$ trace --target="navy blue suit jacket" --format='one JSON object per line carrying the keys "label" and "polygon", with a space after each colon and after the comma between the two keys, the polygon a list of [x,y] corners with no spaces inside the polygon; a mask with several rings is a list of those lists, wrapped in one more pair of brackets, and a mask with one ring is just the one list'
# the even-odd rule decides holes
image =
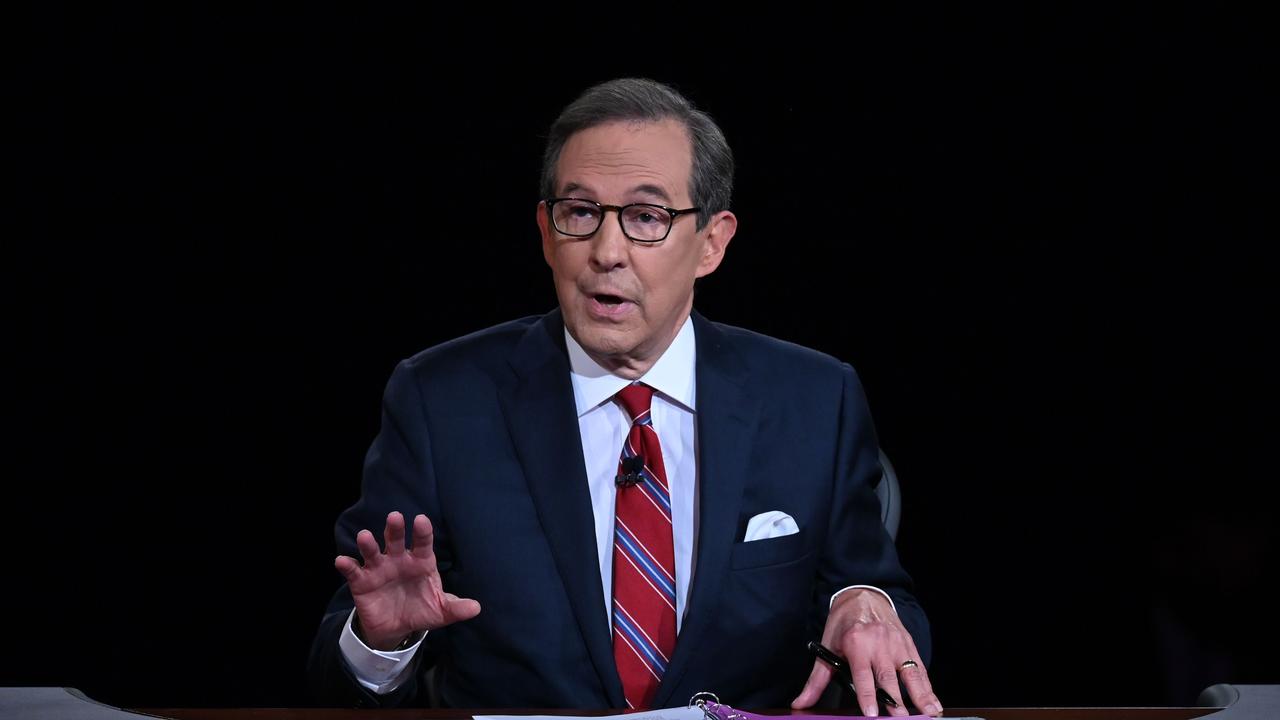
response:
{"label": "navy blue suit jacket", "polygon": [[[440,700],[454,707],[512,707],[619,708],[625,705],[613,656],[561,314],[516,320],[427,350],[399,364],[386,387],[382,427],[366,458],[362,496],[336,523],[338,551],[359,558],[353,537],[365,527],[380,537],[388,511],[428,515],[435,528],[435,550],[446,591],[481,602],[480,616],[430,633],[419,652],[417,675],[434,663]],[[879,481],[878,445],[861,386],[851,367],[821,353],[705,319],[695,313],[699,491],[693,581],[676,649],[655,700],[655,708],[684,704],[695,691],[712,690],[727,702],[744,707],[785,707],[801,688],[813,663],[805,641],[819,638],[832,592],[855,583],[885,588],[926,662],[931,651],[928,624],[882,524],[873,487]],[[337,641],[353,603],[345,585],[330,604],[313,646],[309,669],[313,686],[327,703],[392,706],[425,702],[420,676],[386,696],[377,697],[355,684],[340,655]],[[794,535],[742,543],[749,517],[776,509],[791,515],[801,529]]]}

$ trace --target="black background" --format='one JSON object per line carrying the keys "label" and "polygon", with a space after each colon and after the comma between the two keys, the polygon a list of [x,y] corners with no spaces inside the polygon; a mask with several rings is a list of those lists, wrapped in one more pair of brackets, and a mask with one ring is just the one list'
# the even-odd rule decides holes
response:
{"label": "black background", "polygon": [[719,120],[736,152],[738,234],[720,271],[698,289],[703,314],[827,351],[857,366],[906,495],[899,547],[935,626],[934,682],[945,705],[1188,704],[1207,683],[1280,680],[1273,601],[1263,586],[1275,567],[1274,507],[1264,500],[1272,480],[1274,280],[1263,223],[1275,214],[1271,56],[1258,19],[1217,6],[1161,5],[1032,11],[1016,5],[798,17],[777,8],[748,25],[673,8],[634,8],[619,16],[549,8],[457,15],[323,8],[171,11],[42,7],[13,25],[20,49],[9,85],[10,142],[19,180],[3,248],[8,410],[1,685],[74,685],[114,705],[306,705],[304,664],[313,629],[333,588],[332,521],[356,496],[363,453],[376,431],[381,389],[396,360],[449,338],[555,305],[534,222],[542,136],[560,108],[591,83],[628,74],[671,82]]}

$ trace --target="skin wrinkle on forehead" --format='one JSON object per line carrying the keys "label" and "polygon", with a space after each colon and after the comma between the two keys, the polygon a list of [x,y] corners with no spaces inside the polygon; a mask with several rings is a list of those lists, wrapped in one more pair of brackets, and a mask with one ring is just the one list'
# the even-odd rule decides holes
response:
{"label": "skin wrinkle on forehead", "polygon": [[[624,192],[622,197],[629,198],[647,196],[658,199],[666,203],[674,203],[673,194],[667,191],[661,182],[661,178],[654,178],[655,182],[642,183]],[[562,196],[585,196],[589,198],[599,198],[602,194],[592,188],[589,183],[572,181],[564,185],[562,190],[558,193]]]}
{"label": "skin wrinkle on forehead", "polygon": [[[634,175],[641,178],[657,181],[653,183],[667,190],[668,199],[673,202],[677,193],[670,182],[672,172],[678,174],[683,172],[687,175],[691,169],[658,167],[648,158],[636,160],[637,149],[629,147],[616,150],[593,148],[584,152],[579,172],[590,173],[594,172],[603,175]],[[644,123],[626,123],[627,131],[636,132],[643,130],[647,127]]]}
{"label": "skin wrinkle on forehead", "polygon": [[[653,184],[663,187],[669,187],[669,179],[665,173],[640,164],[597,164],[586,165],[579,171],[587,174],[594,173],[607,176],[616,176],[627,175],[652,181]],[[566,187],[573,185],[583,185],[586,183],[571,182],[566,184]]]}

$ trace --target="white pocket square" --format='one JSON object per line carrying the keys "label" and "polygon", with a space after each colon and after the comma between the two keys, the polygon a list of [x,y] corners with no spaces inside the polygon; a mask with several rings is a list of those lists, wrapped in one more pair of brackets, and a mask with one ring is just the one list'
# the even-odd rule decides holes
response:
{"label": "white pocket square", "polygon": [[744,542],[749,542],[785,536],[799,532],[798,525],[792,517],[782,511],[769,511],[755,515],[749,520],[744,537]]}

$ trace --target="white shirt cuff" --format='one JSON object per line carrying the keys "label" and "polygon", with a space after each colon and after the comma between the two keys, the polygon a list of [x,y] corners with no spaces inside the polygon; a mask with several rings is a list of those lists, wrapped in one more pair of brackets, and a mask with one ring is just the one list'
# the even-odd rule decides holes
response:
{"label": "white shirt cuff", "polygon": [[833,606],[836,599],[839,595],[847,591],[855,589],[866,589],[874,591],[884,596],[896,614],[896,606],[890,596],[884,591],[877,587],[868,585],[853,585],[844,588],[834,593],[831,597],[829,605],[829,609]]}
{"label": "white shirt cuff", "polygon": [[370,648],[357,637],[351,625],[356,614],[354,609],[346,621],[339,643],[341,653],[353,675],[360,685],[379,695],[389,693],[398,688],[409,676],[409,672],[413,665],[412,661],[425,635],[409,648],[397,651],[381,651]]}

